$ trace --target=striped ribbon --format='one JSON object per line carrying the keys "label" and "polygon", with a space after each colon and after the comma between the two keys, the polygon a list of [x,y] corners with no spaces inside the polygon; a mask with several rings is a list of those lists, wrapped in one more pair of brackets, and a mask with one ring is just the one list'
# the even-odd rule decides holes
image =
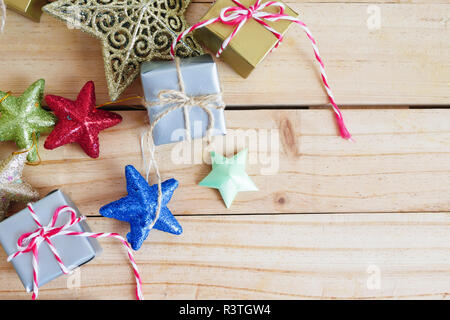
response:
{"label": "striped ribbon", "polygon": [[[315,57],[319,64],[322,81],[324,87],[326,91],[336,117],[341,137],[350,140],[352,139],[351,135],[345,125],[342,114],[334,99],[334,95],[329,85],[323,61],[321,57],[315,40],[312,34],[306,25],[297,18],[291,16],[284,13],[285,7],[283,3],[276,1],[269,1],[262,4],[262,0],[258,0],[248,8],[237,0],[231,0],[238,6],[233,6],[222,9],[218,17],[199,22],[179,34],[175,41],[172,42],[171,51],[172,58],[175,56],[175,45],[189,33],[196,30],[218,22],[236,27],[224,41],[216,54],[217,59],[222,54],[233,38],[245,24],[248,20],[253,19],[272,33],[277,38],[277,42],[273,49],[277,48],[283,39],[283,35],[268,25],[266,21],[273,22],[283,20],[287,20],[295,23],[301,26],[304,31],[311,42],[314,51]],[[268,7],[275,7],[279,12],[273,13],[262,11]]]}
{"label": "striped ribbon", "polygon": [[[32,252],[33,282],[33,290],[32,299],[36,300],[38,296],[39,286],[38,282],[39,266],[38,254],[40,245],[44,242],[47,243],[61,269],[64,274],[68,274],[69,271],[63,262],[51,240],[52,237],[61,235],[97,238],[114,238],[122,242],[127,251],[129,259],[133,269],[136,281],[136,295],[139,300],[143,300],[142,289],[142,283],[138,268],[134,259],[131,248],[127,241],[117,233],[102,233],[80,232],[66,230],[87,218],[83,216],[77,217],[75,210],[68,206],[62,206],[56,209],[51,221],[47,226],[43,226],[40,221],[31,204],[28,204],[28,208],[31,215],[38,227],[35,231],[23,234],[19,238],[17,242],[18,251],[8,257],[7,260],[9,262],[16,257],[28,252]],[[70,220],[62,226],[57,227],[56,223],[60,214],[70,212]]]}

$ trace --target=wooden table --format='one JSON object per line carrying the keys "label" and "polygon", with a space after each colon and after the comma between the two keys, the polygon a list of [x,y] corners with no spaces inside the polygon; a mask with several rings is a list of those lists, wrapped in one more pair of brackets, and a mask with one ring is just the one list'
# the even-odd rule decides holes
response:
{"label": "wooden table", "polygon": [[[261,191],[240,193],[230,209],[226,209],[217,191],[196,185],[211,169],[206,163],[173,163],[171,153],[190,148],[188,143],[158,147],[157,154],[163,178],[174,177],[181,182],[169,206],[184,227],[181,237],[153,231],[136,258],[142,273],[146,298],[171,299],[266,298],[270,299],[337,298],[367,299],[374,298],[429,298],[446,299],[450,290],[450,125],[450,0],[343,1],[290,0],[289,4],[301,14],[316,36],[328,70],[330,81],[356,144],[339,139],[332,112],[323,107],[326,101],[310,45],[300,28],[292,28],[283,44],[264,61],[246,81],[224,64],[218,63],[227,106],[226,119],[230,135],[215,140],[228,156],[245,147],[250,148],[248,172]],[[0,88],[19,94],[37,78],[46,78],[46,92],[74,99],[86,80],[95,80],[99,104],[108,100],[100,46],[98,41],[45,15],[39,24],[31,22],[9,10],[5,33],[1,35]],[[96,160],[89,159],[76,144],[49,151],[41,147],[42,165],[25,169],[25,178],[44,195],[58,187],[70,195],[83,213],[87,215],[94,232],[115,231],[125,235],[128,229],[127,224],[98,216],[99,207],[126,194],[123,170],[127,163],[143,170],[138,139],[148,122],[145,111],[125,107],[120,113],[125,121],[101,134],[101,157]],[[71,276],[60,278],[43,287],[39,294],[42,299],[133,299],[134,280],[122,247],[115,240],[102,240],[103,254]],[[29,298],[4,253],[0,250],[0,299]],[[250,135],[265,132],[276,141],[269,153],[248,139],[233,144],[237,135]],[[211,4],[206,0],[198,0],[191,4],[187,16],[191,23],[199,19]],[[14,144],[2,142],[0,153],[3,158],[15,149]],[[141,94],[139,79],[123,96]],[[380,29],[371,23],[379,12],[381,19]],[[202,147],[194,148],[193,157],[201,159]]]}

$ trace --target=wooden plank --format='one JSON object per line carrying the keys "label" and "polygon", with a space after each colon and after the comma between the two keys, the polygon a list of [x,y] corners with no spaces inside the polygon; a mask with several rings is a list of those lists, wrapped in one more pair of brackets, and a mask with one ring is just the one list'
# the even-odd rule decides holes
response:
{"label": "wooden plank", "polygon": [[[450,217],[448,213],[433,214],[395,214],[255,216],[201,217],[180,217],[185,232],[180,236],[173,236],[154,230],[136,257],[144,283],[144,293],[147,299],[260,299],[339,298],[362,299],[421,298],[448,299],[450,287]],[[83,267],[69,278],[63,276],[40,289],[41,299],[133,299],[134,280],[124,251],[118,242],[113,240],[101,240],[104,251],[101,256]],[[0,249],[0,299],[29,298],[10,264],[6,263],[5,253]],[[123,223],[104,218],[89,218],[89,223],[95,232],[115,231],[125,234],[128,227]]]}
{"label": "wooden plank", "polygon": [[[432,212],[450,210],[450,133],[448,125],[450,121],[450,110],[442,109],[426,110],[345,110],[345,117],[357,143],[351,143],[338,137],[332,112],[328,110],[280,110],[226,111],[228,135],[214,138],[215,150],[230,155],[244,148],[249,148],[248,173],[261,191],[239,193],[231,209],[226,209],[217,190],[197,186],[198,182],[210,171],[210,165],[202,161],[202,153],[205,161],[209,161],[208,151],[199,140],[157,147],[157,157],[163,178],[175,177],[181,182],[169,206],[175,214],[282,213],[357,212]],[[121,124],[101,134],[101,158],[89,159],[75,143],[52,151],[41,149],[43,163],[37,167],[26,167],[25,178],[43,194],[60,187],[69,194],[85,214],[98,214],[99,207],[126,194],[123,170],[125,165],[132,164],[144,173],[139,142],[141,133],[147,128],[145,111],[121,111],[124,120]],[[0,156],[4,157],[15,149],[13,144],[3,143]]]}
{"label": "wooden plank", "polygon": [[[369,30],[367,25],[369,3],[334,3],[291,1],[290,5],[299,12],[316,36],[328,70],[330,80],[338,102],[343,105],[370,105],[379,104],[424,105],[449,104],[450,55],[450,44],[447,40],[450,36],[448,25],[450,8],[448,1],[418,4],[404,3],[400,1],[377,4],[381,11],[381,30]],[[77,30],[68,30],[66,25],[46,15],[39,24],[27,20],[13,12],[8,11],[8,21],[5,32],[0,39],[2,50],[0,88],[19,94],[35,79],[43,77],[47,80],[46,92],[73,98],[86,80],[96,81],[99,103],[108,100],[99,41]],[[218,63],[226,101],[230,106],[243,105],[320,105],[327,102],[319,77],[310,46],[305,36],[299,28],[294,27],[289,32],[283,45],[266,59],[247,80],[242,79],[223,63]],[[211,5],[207,3],[193,3],[188,10],[188,20],[192,23],[199,19]],[[141,94],[140,80],[136,82],[123,96]]]}

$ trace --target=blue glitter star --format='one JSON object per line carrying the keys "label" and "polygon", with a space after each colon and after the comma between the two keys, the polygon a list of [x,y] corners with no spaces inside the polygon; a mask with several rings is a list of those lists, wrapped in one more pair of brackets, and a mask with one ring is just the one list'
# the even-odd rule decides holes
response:
{"label": "blue glitter star", "polygon": [[[100,208],[100,214],[105,217],[112,218],[130,223],[130,231],[127,235],[127,239],[133,249],[137,250],[140,248],[150,232],[149,226],[155,217],[158,204],[158,185],[156,184],[151,186],[133,166],[129,165],[125,167],[125,173],[127,184],[127,196],[106,205]],[[171,198],[174,191],[178,186],[178,181],[174,179],[170,179],[162,182],[162,200],[160,214],[159,218],[153,228],[169,233],[178,235],[182,233],[182,227],[174,217],[167,207],[167,205]]]}

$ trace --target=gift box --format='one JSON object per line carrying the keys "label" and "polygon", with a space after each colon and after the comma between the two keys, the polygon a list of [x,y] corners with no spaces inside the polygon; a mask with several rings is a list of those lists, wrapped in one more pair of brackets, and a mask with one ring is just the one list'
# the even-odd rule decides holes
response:
{"label": "gift box", "polygon": [[11,9],[28,18],[37,22],[39,22],[42,14],[42,7],[48,2],[45,0],[5,0],[5,5],[6,3],[7,8]]}
{"label": "gift box", "polygon": [[[247,78],[253,70],[277,44],[278,40],[273,33],[268,30],[262,25],[253,19],[249,19],[232,39],[220,57],[235,70],[242,77]],[[213,52],[217,52],[226,38],[236,29],[236,25],[228,25],[224,23],[217,22],[196,30],[194,34],[199,41],[203,42],[204,45]],[[227,7],[236,7],[236,4],[230,0],[217,0],[206,14],[200,21],[204,21],[219,17],[221,10]],[[292,22],[284,20],[273,22],[264,20],[268,25],[282,35],[286,33]],[[280,0],[285,6],[284,14],[294,17],[299,15]],[[247,8],[255,4],[255,0],[243,0],[239,2]],[[274,13],[278,12],[277,7],[265,7],[264,12]]]}
{"label": "gift box", "polygon": [[[97,240],[93,238],[80,237],[65,235],[59,235],[50,238],[62,261],[68,270],[72,270],[88,262],[101,253],[101,248]],[[17,243],[18,239],[25,233],[34,232],[38,227],[30,214],[29,209],[27,208],[0,223],[0,243],[8,256],[18,251]],[[69,206],[74,209],[79,217],[80,213],[71,200],[62,192],[58,190],[51,193],[39,201],[33,204],[33,209],[43,226],[48,225],[57,209],[62,206]],[[39,278],[38,276],[39,287],[62,275],[63,273],[55,257],[47,243],[43,242],[39,248],[38,256]],[[20,255],[11,260],[12,265],[13,265],[27,292],[33,291],[33,276],[32,255],[31,251]],[[84,220],[66,230],[77,232],[90,232],[90,228]],[[56,222],[56,226],[62,226],[68,222],[70,218],[70,214],[66,213],[60,215]]]}
{"label": "gift box", "polygon": [[[179,60],[179,75],[177,71],[176,61],[154,61],[146,62],[141,65],[141,78],[146,100],[153,105],[147,109],[151,123],[177,103],[160,103],[160,94],[165,91],[180,91],[180,79],[183,83],[185,96],[194,98],[209,95],[214,105],[219,106],[223,104],[219,79],[216,65],[210,55],[203,55]],[[187,139],[185,116],[183,108],[177,108],[163,116],[153,129],[153,138],[155,145],[159,145],[182,141]],[[210,122],[207,112],[197,105],[188,105],[190,138],[201,138],[205,136]],[[214,118],[214,126],[211,131],[211,135],[225,135],[226,131],[223,108],[209,108]]]}

